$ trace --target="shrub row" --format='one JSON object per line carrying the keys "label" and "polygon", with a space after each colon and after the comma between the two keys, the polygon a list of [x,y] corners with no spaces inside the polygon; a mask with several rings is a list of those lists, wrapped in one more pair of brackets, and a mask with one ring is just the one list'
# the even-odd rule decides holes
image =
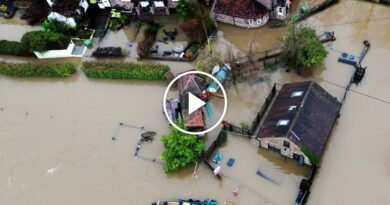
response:
{"label": "shrub row", "polygon": [[25,77],[67,77],[76,72],[75,65],[74,65],[70,63],[50,64],[44,63],[28,63],[16,64],[10,63],[0,62],[0,73],[6,75],[10,76]]}
{"label": "shrub row", "polygon": [[24,56],[32,56],[33,54],[24,48],[20,42],[3,40],[0,40],[0,55],[5,55]]}
{"label": "shrub row", "polygon": [[155,80],[164,80],[164,74],[170,70],[169,66],[165,65],[145,64],[123,63],[117,62],[84,62],[82,69],[85,74],[89,77],[97,78],[118,79],[132,79]]}

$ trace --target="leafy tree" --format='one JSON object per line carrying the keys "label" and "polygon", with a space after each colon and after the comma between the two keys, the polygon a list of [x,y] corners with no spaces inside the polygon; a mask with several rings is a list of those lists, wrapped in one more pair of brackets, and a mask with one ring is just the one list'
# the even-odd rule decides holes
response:
{"label": "leafy tree", "polygon": [[283,49],[283,53],[286,65],[297,70],[299,74],[304,73],[310,73],[311,68],[321,65],[326,57],[328,53],[320,40],[316,34],[315,30],[311,28],[297,25],[292,22],[289,26],[288,34],[282,38]]}
{"label": "leafy tree", "polygon": [[[171,126],[171,133],[168,135],[163,135],[161,140],[164,145],[166,149],[161,156],[161,160],[165,161],[164,171],[167,173],[171,173],[176,171],[190,164],[196,163],[200,156],[204,148],[204,143],[199,139],[195,136],[183,133]],[[181,128],[185,129],[184,123],[181,120],[176,123]]]}
{"label": "leafy tree", "polygon": [[186,21],[191,18],[194,12],[195,6],[193,2],[189,2],[188,0],[179,0],[178,4],[177,2],[176,10],[180,18],[184,21]]}

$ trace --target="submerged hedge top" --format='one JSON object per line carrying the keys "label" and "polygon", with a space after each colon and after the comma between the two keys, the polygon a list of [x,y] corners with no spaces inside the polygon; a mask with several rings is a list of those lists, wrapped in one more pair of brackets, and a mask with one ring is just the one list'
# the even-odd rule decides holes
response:
{"label": "submerged hedge top", "polygon": [[122,62],[84,62],[82,69],[85,74],[89,77],[97,78],[118,79],[130,79],[153,80],[164,80],[164,74],[170,70],[169,66],[165,65],[149,64],[122,63]]}
{"label": "submerged hedge top", "polygon": [[0,73],[6,75],[10,76],[25,77],[67,77],[76,72],[75,64],[69,63],[50,64],[44,63],[22,63],[18,64],[10,63],[0,62]]}

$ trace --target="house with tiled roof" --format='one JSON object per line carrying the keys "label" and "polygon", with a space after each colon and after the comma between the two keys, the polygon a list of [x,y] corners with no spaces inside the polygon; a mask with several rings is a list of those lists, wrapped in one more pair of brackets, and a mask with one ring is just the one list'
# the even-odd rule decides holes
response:
{"label": "house with tiled roof", "polygon": [[260,124],[260,130],[256,137],[259,142],[261,148],[268,149],[279,153],[283,156],[295,159],[301,164],[317,166],[320,159],[324,151],[334,124],[339,115],[341,104],[336,98],[332,96],[318,84],[312,81],[307,82],[291,83],[283,85],[277,96],[270,106],[270,108]]}
{"label": "house with tiled roof", "polygon": [[47,0],[48,5],[51,7],[51,11],[49,15],[48,14],[48,19],[52,20],[56,20],[67,24],[70,26],[74,27],[77,25],[77,21],[82,18],[81,17],[87,10],[89,6],[87,0],[69,0],[65,1],[61,0]]}
{"label": "house with tiled roof", "polygon": [[269,12],[267,8],[268,5],[263,4],[262,1],[250,0],[215,0],[212,9],[212,15],[217,21],[230,24],[241,27],[254,28],[262,26],[266,24],[269,19]]}
{"label": "house with tiled roof", "polygon": [[176,6],[179,0],[100,0],[96,3],[98,3],[99,8],[104,9],[108,8],[112,8],[128,12],[128,13],[132,13],[140,16],[151,15],[159,16],[162,15],[170,15],[170,9],[172,9],[176,8]]}

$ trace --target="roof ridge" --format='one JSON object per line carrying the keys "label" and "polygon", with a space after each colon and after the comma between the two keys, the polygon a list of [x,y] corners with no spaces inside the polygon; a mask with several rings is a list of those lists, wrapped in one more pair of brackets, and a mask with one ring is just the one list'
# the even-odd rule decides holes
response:
{"label": "roof ridge", "polygon": [[313,87],[315,82],[313,81],[311,81],[310,84],[306,90],[305,94],[302,100],[300,105],[299,106],[298,110],[294,117],[290,126],[287,133],[286,132],[286,137],[288,137],[291,133],[292,129],[294,128],[298,118],[299,118],[300,115],[303,108],[304,108],[304,104],[305,104],[309,94],[310,94],[310,92]]}

